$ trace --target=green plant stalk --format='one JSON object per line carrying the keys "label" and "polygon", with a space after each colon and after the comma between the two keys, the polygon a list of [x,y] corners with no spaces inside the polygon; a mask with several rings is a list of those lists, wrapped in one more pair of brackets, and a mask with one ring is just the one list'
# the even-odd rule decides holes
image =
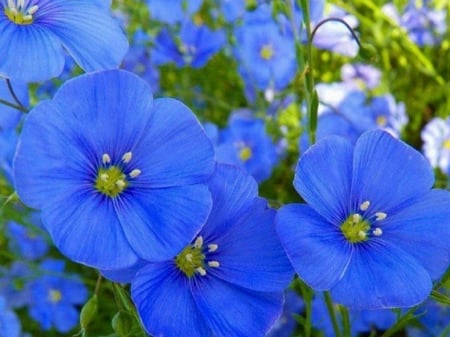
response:
{"label": "green plant stalk", "polygon": [[331,296],[329,292],[325,292],[324,295],[325,302],[331,319],[334,332],[336,337],[343,337],[339,328],[338,323]]}

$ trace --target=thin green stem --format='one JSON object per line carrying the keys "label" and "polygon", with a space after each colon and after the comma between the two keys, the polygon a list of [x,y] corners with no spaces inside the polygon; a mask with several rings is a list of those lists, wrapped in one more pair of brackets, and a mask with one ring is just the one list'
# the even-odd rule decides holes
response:
{"label": "thin green stem", "polygon": [[323,20],[318,23],[314,28],[310,35],[308,40],[310,44],[311,44],[318,29],[324,24],[328,22],[338,22],[344,25],[348,30],[351,34],[353,38],[360,48],[362,48],[361,42],[353,29],[346,21],[340,18],[331,17]]}
{"label": "thin green stem", "polygon": [[2,99],[0,99],[0,104],[2,104],[10,107],[25,113],[29,112],[28,111],[28,109],[22,106],[17,105],[15,104]]}
{"label": "thin green stem", "polygon": [[310,337],[312,332],[312,299],[313,295],[311,289],[303,283],[298,280],[299,286],[303,300],[304,300],[305,308],[305,312],[304,333],[304,337]]}
{"label": "thin green stem", "polygon": [[339,328],[338,322],[336,314],[331,296],[329,292],[325,292],[324,295],[324,299],[331,319],[334,332],[336,337],[342,337],[342,334],[340,329]]}

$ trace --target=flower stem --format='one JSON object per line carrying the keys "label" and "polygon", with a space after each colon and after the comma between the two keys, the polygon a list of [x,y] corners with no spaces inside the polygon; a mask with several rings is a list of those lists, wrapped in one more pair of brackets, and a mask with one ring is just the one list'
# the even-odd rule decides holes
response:
{"label": "flower stem", "polygon": [[2,104],[10,107],[25,113],[29,112],[28,111],[25,107],[17,105],[2,99],[0,99],[0,104]]}
{"label": "flower stem", "polygon": [[342,337],[341,331],[340,331],[338,323],[331,296],[329,292],[325,292],[324,295],[325,302],[331,319],[334,332],[336,337]]}

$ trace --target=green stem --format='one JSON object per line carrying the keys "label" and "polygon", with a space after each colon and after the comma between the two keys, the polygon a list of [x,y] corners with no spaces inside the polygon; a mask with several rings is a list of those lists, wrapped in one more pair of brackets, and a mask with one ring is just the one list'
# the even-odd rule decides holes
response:
{"label": "green stem", "polygon": [[313,295],[311,290],[307,285],[302,282],[298,281],[300,290],[304,301],[305,307],[305,312],[304,333],[304,337],[310,337],[312,332],[312,299]]}
{"label": "green stem", "polygon": [[331,296],[329,292],[325,292],[324,295],[325,302],[331,319],[334,332],[336,337],[342,337],[341,331],[340,331],[338,323]]}
{"label": "green stem", "polygon": [[2,104],[10,107],[25,113],[29,112],[27,111],[29,110],[22,106],[20,106],[15,104],[2,99],[0,99],[0,104]]}

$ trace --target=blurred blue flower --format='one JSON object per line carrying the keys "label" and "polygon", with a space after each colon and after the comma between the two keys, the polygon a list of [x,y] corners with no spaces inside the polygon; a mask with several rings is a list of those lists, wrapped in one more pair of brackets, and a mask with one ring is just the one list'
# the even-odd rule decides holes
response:
{"label": "blurred blue flower", "polygon": [[297,321],[295,320],[294,315],[300,315],[300,314],[304,307],[304,303],[301,297],[293,290],[288,288],[285,292],[285,301],[282,314],[270,331],[267,337],[291,337],[297,325]]}
{"label": "blurred blue flower", "polygon": [[7,307],[5,298],[0,294],[0,337],[19,337],[21,332],[21,325],[19,320],[17,316],[14,311],[13,311]]}
{"label": "blurred blue flower", "polygon": [[273,223],[275,211],[267,207],[267,202],[258,197],[258,184],[240,168],[219,163],[209,185],[213,199],[213,208],[207,221],[194,240],[175,256],[164,262],[146,264],[131,282],[132,297],[147,332],[155,336],[182,336],[199,337],[206,336],[229,337],[248,336],[263,337],[281,314],[283,302],[283,291],[292,279],[293,273],[276,235]]}
{"label": "blurred blue flower", "polygon": [[[312,42],[318,48],[328,50],[334,53],[352,57],[357,55],[359,48],[351,33],[345,25],[336,21],[330,21],[325,23],[317,29]],[[327,13],[325,18],[339,18],[343,20],[353,29],[357,27],[359,23],[356,17],[347,13],[342,9],[334,5],[329,7],[329,12]]]}
{"label": "blurred blue flower", "polygon": [[0,131],[0,174],[4,176],[7,181],[13,186],[13,171],[12,166],[13,158],[16,148],[18,140],[18,134],[16,130],[12,129],[13,130]]}
{"label": "blurred blue flower", "polygon": [[245,1],[225,0],[219,0],[219,7],[221,12],[223,16],[227,22],[232,22],[239,18],[243,16],[246,10],[246,5]]}
{"label": "blurred blue flower", "polygon": [[376,88],[380,84],[381,76],[381,71],[371,65],[367,64],[355,63],[357,64],[345,64],[341,69],[341,77],[344,83],[350,87],[356,89],[364,90],[369,89],[370,90]]}
{"label": "blurred blue flower", "polygon": [[30,296],[28,282],[32,276],[32,272],[29,266],[23,262],[19,261],[15,261],[9,266],[0,267],[0,294],[4,296],[9,307],[16,308],[22,307],[28,305],[30,301]]}
{"label": "blurred blue flower", "polygon": [[197,68],[203,67],[213,55],[217,53],[225,44],[225,33],[221,30],[212,31],[205,25],[197,25],[190,21],[186,21],[181,25],[179,33],[173,35],[168,29],[163,28],[155,38],[154,47],[152,51],[152,56],[155,64],[158,65],[174,62],[178,67],[190,66]]}
{"label": "blurred blue flower", "polygon": [[245,16],[244,24],[235,30],[236,40],[234,53],[239,63],[239,72],[244,81],[249,85],[261,90],[272,88],[276,90],[280,90],[286,87],[294,77],[297,69],[297,65],[294,44],[294,40],[291,34],[283,34],[279,27],[270,15],[270,10],[268,6],[260,6],[252,13]]}
{"label": "blurred blue flower", "polygon": [[54,328],[58,331],[63,333],[71,330],[79,324],[79,311],[78,307],[86,302],[88,295],[87,289],[80,279],[75,275],[64,273],[65,263],[61,260],[47,259],[40,264],[42,275],[31,281],[29,285],[31,297],[29,308],[30,317],[39,322],[42,329],[47,330]]}
{"label": "blurred blue flower", "polygon": [[151,19],[166,23],[172,25],[179,22],[189,19],[190,16],[199,10],[202,4],[203,0],[146,0],[150,13]]}
{"label": "blurred blue flower", "polygon": [[176,253],[192,240],[207,217],[211,207],[211,198],[206,183],[214,168],[213,147],[192,111],[179,101],[166,98],[154,100],[147,84],[137,76],[125,71],[113,70],[82,75],[66,82],[51,100],[40,103],[30,112],[25,120],[14,162],[15,187],[20,199],[30,207],[42,210],[42,222],[57,247],[72,260],[102,269],[118,269],[133,265],[139,257],[158,261]]}
{"label": "blurred blue flower", "polygon": [[450,174],[450,117],[445,119],[437,117],[435,117],[426,124],[421,133],[421,137],[423,141],[423,147],[422,149],[424,154],[434,168],[439,168],[444,174]]}
{"label": "blurred blue flower", "polygon": [[119,65],[128,47],[127,38],[116,22],[110,15],[108,8],[96,0],[0,0],[0,48],[3,52],[3,56],[0,60],[0,76],[27,82],[41,81],[57,76],[62,72],[64,63],[64,48],[85,71],[115,68]]}
{"label": "blurred blue flower", "polygon": [[419,46],[434,45],[440,43],[446,31],[446,13],[444,9],[440,10],[432,8],[432,2],[427,0],[420,1],[410,0],[404,9],[401,16],[393,3],[389,3],[383,6],[382,10],[402,27],[403,27],[408,34],[411,40]]}
{"label": "blurred blue flower", "polygon": [[277,147],[271,137],[267,134],[264,120],[252,116],[250,111],[246,110],[237,110],[230,115],[227,128],[220,131],[218,142],[215,145],[217,161],[241,166],[259,182],[269,178],[273,169],[277,164],[281,156],[277,151]]}
{"label": "blurred blue flower", "polygon": [[439,278],[450,263],[450,192],[443,190],[431,189],[434,182],[434,174],[426,159],[416,150],[380,129],[363,133],[354,146],[344,138],[330,136],[319,141],[303,154],[298,163],[293,186],[308,204],[292,204],[281,207],[276,218],[277,230],[283,245],[298,275],[310,286],[317,291],[330,290],[334,300],[355,310],[409,307],[418,304],[426,299],[432,288],[432,280]]}
{"label": "blurred blue flower", "polygon": [[9,238],[8,246],[9,250],[28,260],[35,260],[41,258],[48,252],[49,248],[43,232],[38,226],[28,227],[12,221],[7,224],[7,235]]}

